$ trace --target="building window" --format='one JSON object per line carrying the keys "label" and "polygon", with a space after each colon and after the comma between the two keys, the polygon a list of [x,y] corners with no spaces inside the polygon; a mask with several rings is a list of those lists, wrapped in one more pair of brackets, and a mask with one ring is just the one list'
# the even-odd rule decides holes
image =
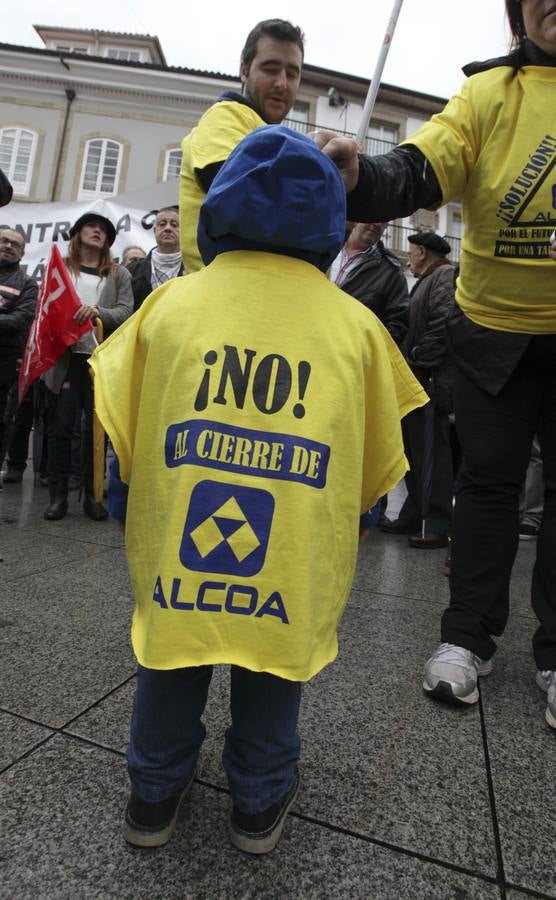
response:
{"label": "building window", "polygon": [[85,54],[89,54],[89,45],[76,46],[67,44],[65,45],[60,45],[58,44],[54,46],[56,50],[63,53],[72,52]]}
{"label": "building window", "polygon": [[173,149],[166,151],[164,166],[163,181],[167,181],[175,179],[179,177],[181,169],[182,156],[182,152],[181,148],[173,148]]}
{"label": "building window", "polygon": [[12,184],[15,195],[26,196],[29,192],[37,141],[37,136],[35,132],[18,127],[5,128],[0,131],[0,166]]}
{"label": "building window", "polygon": [[122,144],[109,139],[101,138],[88,141],[86,145],[84,162],[78,199],[81,200],[117,194],[120,171],[122,152]]}
{"label": "building window", "polygon": [[451,214],[451,227],[450,232],[453,237],[460,239],[463,237],[463,222],[461,212],[453,210]]}
{"label": "building window", "polygon": [[141,52],[138,50],[134,50],[127,48],[121,48],[109,47],[106,52],[106,58],[125,61],[141,62]]}
{"label": "building window", "polygon": [[370,155],[376,155],[388,152],[398,143],[398,126],[382,124],[371,124],[368,129],[366,144],[366,152]]}

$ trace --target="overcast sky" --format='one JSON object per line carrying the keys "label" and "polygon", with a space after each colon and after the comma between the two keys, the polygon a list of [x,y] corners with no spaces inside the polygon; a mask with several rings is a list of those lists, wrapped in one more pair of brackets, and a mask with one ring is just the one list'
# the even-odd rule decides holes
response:
{"label": "overcast sky", "polygon": [[[231,74],[237,74],[239,55],[248,31],[260,19],[275,17],[287,18],[306,32],[306,61],[314,65],[369,78],[373,72],[394,0],[357,0],[334,2],[327,0],[282,0],[278,3],[265,0],[223,0],[195,4],[182,0],[96,0],[86,3],[64,0],[49,5],[42,0],[3,0],[1,41],[29,46],[43,46],[32,25],[37,24],[144,33],[159,36],[168,64]],[[404,0],[383,77],[385,82],[446,98],[456,91],[462,80],[461,66],[470,61],[500,55],[508,48],[509,33],[504,22],[504,0]]]}

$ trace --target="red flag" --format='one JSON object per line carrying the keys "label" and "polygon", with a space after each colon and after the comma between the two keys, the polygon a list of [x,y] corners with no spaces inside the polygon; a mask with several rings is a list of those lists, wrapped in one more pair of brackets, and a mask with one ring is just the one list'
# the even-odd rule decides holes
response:
{"label": "red flag", "polygon": [[35,317],[29,334],[19,375],[19,403],[23,400],[31,383],[41,374],[54,365],[69,345],[75,343],[83,334],[93,329],[91,320],[79,325],[73,317],[76,310],[81,304],[57,245],[53,244],[38,298]]}

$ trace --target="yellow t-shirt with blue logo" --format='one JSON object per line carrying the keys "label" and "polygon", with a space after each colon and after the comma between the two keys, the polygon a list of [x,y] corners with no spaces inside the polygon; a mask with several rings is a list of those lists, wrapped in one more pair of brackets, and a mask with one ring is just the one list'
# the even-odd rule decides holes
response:
{"label": "yellow t-shirt with blue logo", "polygon": [[182,161],[180,177],[179,211],[180,227],[180,242],[186,274],[196,271],[203,266],[197,243],[197,230],[200,208],[206,195],[196,176],[195,171],[200,171],[212,164],[224,162],[243,137],[257,128],[266,124],[262,118],[249,106],[236,101],[223,100],[213,105],[201,118],[198,124],[182,141]]}
{"label": "yellow t-shirt with blue logo", "polygon": [[126,525],[126,550],[136,601],[132,627],[133,650],[142,666],[158,669],[225,663],[304,682],[337,656],[337,627],[351,587],[357,552],[359,515],[399,481],[406,470],[399,417],[428,400],[386,331],[373,314],[329,282],[313,265],[293,258],[261,252],[238,251],[222,254],[199,273],[164,284],[93,356],[96,410],[118,454],[122,480],[129,485]]}
{"label": "yellow t-shirt with blue logo", "polygon": [[465,231],[462,241],[461,266],[455,298],[466,315],[479,324],[500,331],[534,333],[556,333],[556,265],[548,255],[551,233],[556,227],[556,68],[526,66],[514,76],[512,67],[502,66],[472,76],[464,84],[460,94],[451,99],[444,110],[419,129],[407,142],[418,147],[431,163],[440,183],[444,203],[462,196]]}

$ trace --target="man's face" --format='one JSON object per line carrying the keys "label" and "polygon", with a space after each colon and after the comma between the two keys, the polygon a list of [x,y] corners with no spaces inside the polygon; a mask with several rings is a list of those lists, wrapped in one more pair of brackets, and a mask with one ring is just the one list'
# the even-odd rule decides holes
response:
{"label": "man's face", "polygon": [[374,246],[382,236],[387,227],[387,223],[358,223],[354,228],[351,235],[352,241],[356,241],[358,246],[365,249]]}
{"label": "man's face", "polygon": [[410,269],[413,275],[417,275],[422,274],[426,257],[426,253],[424,249],[421,245],[410,243],[408,252]]}
{"label": "man's face", "polygon": [[127,266],[131,262],[136,260],[145,258],[146,254],[141,249],[137,248],[133,248],[127,251],[122,260],[122,265]]}
{"label": "man's face", "polygon": [[526,32],[529,39],[549,55],[556,55],[556,0],[522,0],[521,7]]}
{"label": "man's face", "polygon": [[0,232],[0,262],[14,263],[20,261],[23,256],[25,247],[25,243],[21,235],[17,232],[10,229],[5,229]]}
{"label": "man's face", "polygon": [[88,250],[102,251],[107,243],[107,233],[102,221],[92,220],[82,226],[79,232],[82,247]]}
{"label": "man's face", "polygon": [[177,212],[169,210],[162,210],[156,217],[153,229],[157,247],[161,253],[172,253],[179,251],[179,218]]}
{"label": "man's face", "polygon": [[257,52],[248,69],[242,62],[240,70],[246,96],[253,102],[263,119],[269,124],[278,124],[285,118],[295,101],[301,78],[302,58],[301,49],[293,42],[276,40],[268,36],[262,36],[257,43]]}

